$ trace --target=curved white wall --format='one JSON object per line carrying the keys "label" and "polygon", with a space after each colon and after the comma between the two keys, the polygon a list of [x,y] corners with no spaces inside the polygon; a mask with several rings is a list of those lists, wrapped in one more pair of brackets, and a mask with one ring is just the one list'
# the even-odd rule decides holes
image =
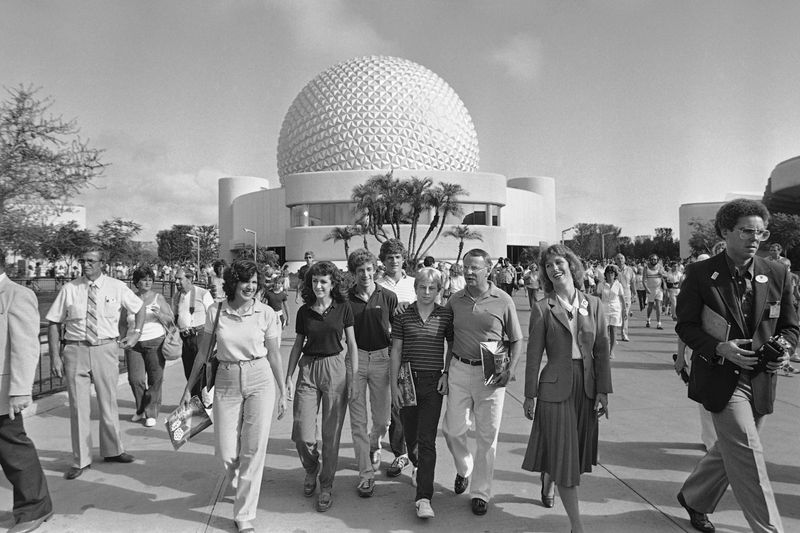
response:
{"label": "curved white wall", "polygon": [[508,245],[532,246],[544,241],[550,243],[557,242],[555,203],[555,179],[548,177],[518,177],[509,179],[507,183],[508,188],[507,195],[508,201],[501,224],[508,229]]}
{"label": "curved white wall", "polygon": [[703,202],[701,203],[694,203],[682,204],[679,208],[679,225],[680,247],[680,257],[685,258],[692,254],[689,245],[692,229],[688,222],[694,218],[705,220],[714,220],[719,209],[725,202]]}
{"label": "curved white wall", "polygon": [[218,180],[218,217],[220,256],[228,261],[232,259],[231,249],[233,245],[234,229],[234,200],[245,194],[269,188],[269,183],[267,179],[255,177],[239,176],[235,177],[223,177]]}

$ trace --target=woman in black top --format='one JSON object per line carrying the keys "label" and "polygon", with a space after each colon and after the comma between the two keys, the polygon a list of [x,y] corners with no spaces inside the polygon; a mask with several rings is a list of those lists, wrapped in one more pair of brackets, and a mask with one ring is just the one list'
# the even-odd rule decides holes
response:
{"label": "woman in black top", "polygon": [[[303,281],[302,292],[304,303],[298,311],[295,322],[296,338],[290,354],[287,376],[287,390],[291,391],[292,377],[298,366],[299,370],[294,398],[292,437],[306,473],[303,488],[306,497],[314,495],[319,475],[320,491],[316,507],[319,512],[326,512],[332,505],[332,487],[337,465],[341,432],[348,401],[348,386],[358,371],[358,358],[353,325],[353,313],[341,288],[342,274],[331,262],[323,261],[311,265]],[[318,450],[316,438],[316,417],[321,405],[322,409],[322,452]],[[348,374],[341,340],[343,332],[347,343],[347,355],[353,374]],[[350,385],[351,395],[358,391]]]}

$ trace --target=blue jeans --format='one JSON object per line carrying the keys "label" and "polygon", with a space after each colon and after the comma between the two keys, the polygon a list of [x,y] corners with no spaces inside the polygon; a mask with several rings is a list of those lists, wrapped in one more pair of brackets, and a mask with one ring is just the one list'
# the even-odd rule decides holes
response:
{"label": "blue jeans", "polygon": [[415,501],[424,498],[431,500],[434,492],[434,479],[436,459],[436,435],[443,401],[443,397],[437,390],[441,372],[414,372],[414,380],[417,396],[417,406],[402,407],[401,412],[406,444],[410,461],[417,467],[417,488]]}
{"label": "blue jeans", "polygon": [[128,369],[128,379],[135,401],[137,414],[143,414],[147,418],[157,418],[159,413],[162,391],[163,374],[165,362],[161,348],[165,336],[154,339],[137,342],[132,348],[125,351],[126,364]]}

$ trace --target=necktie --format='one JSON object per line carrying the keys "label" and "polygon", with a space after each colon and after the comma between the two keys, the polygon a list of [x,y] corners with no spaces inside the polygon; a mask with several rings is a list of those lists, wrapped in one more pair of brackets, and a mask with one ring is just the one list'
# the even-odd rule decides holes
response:
{"label": "necktie", "polygon": [[96,345],[98,341],[97,316],[97,286],[92,283],[89,285],[87,306],[86,329],[86,340],[91,345]]}

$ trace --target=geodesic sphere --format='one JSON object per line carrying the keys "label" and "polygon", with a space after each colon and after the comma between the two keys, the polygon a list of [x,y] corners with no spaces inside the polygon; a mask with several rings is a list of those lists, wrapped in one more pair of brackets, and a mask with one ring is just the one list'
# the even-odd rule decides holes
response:
{"label": "geodesic sphere", "polygon": [[280,181],[292,173],[343,170],[385,170],[394,169],[459,171],[472,172],[478,170],[479,154],[476,132],[468,111],[454,90],[436,74],[418,64],[404,59],[384,56],[369,56],[355,58],[336,65],[321,73],[306,85],[291,104],[281,127],[277,156]]}

